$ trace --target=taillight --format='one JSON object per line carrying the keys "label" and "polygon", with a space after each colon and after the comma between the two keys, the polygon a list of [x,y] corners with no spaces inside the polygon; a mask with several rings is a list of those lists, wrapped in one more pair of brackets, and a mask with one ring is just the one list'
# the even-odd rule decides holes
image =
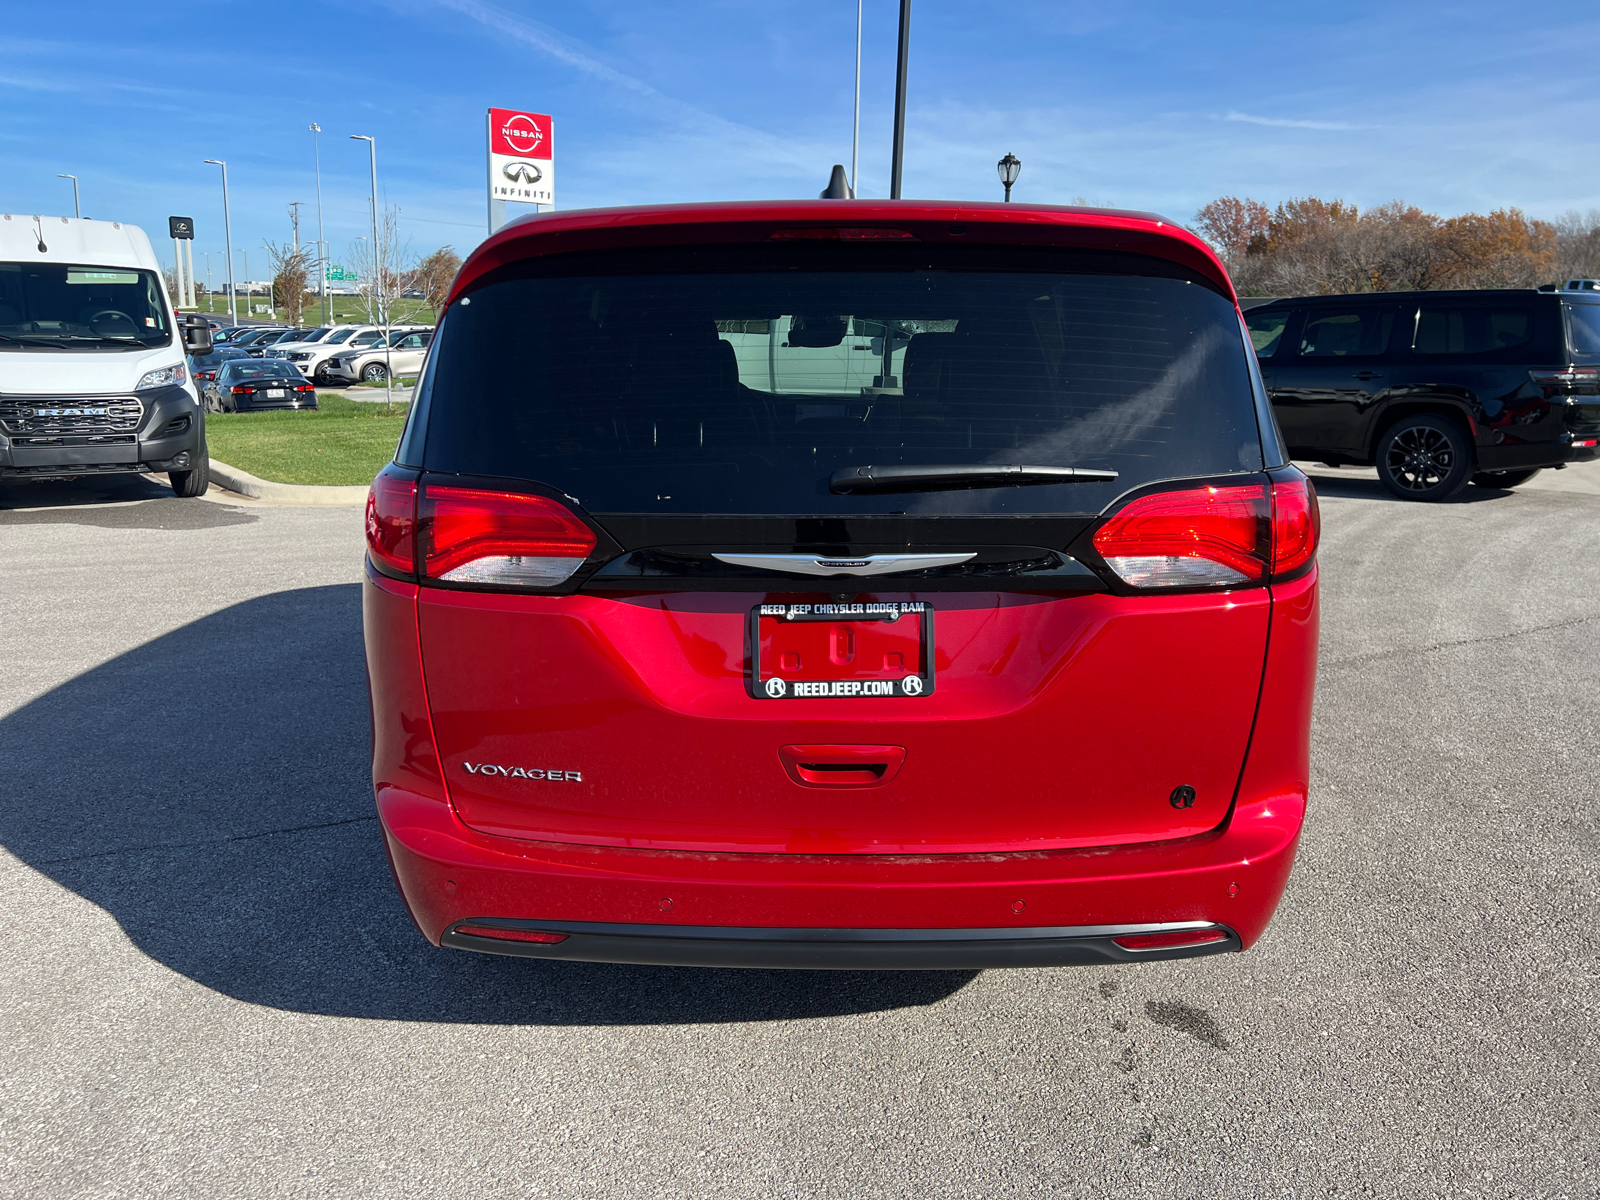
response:
{"label": "taillight", "polygon": [[1260,581],[1265,578],[1270,551],[1271,515],[1264,486],[1211,486],[1140,496],[1111,517],[1094,536],[1093,545],[1111,568],[1129,586],[1144,588],[1232,586]]}
{"label": "taillight", "polygon": [[1117,945],[1127,950],[1141,951],[1206,945],[1226,940],[1228,936],[1226,932],[1214,928],[1206,929],[1119,936],[1112,939]]}
{"label": "taillight", "polygon": [[230,388],[231,394],[245,394],[251,392],[253,389],[243,386],[234,386]]}
{"label": "taillight", "polygon": [[415,571],[416,484],[414,480],[389,473],[393,468],[386,468],[374,479],[369,492],[366,514],[366,534],[369,553],[375,564],[391,573],[413,576]]}
{"label": "taillight", "polygon": [[596,537],[577,515],[557,501],[542,496],[428,484],[423,491],[419,511],[423,551],[422,566],[424,576],[449,582],[540,588],[553,587],[570,578],[596,546]]}
{"label": "taillight", "polygon": [[1276,482],[1272,486],[1273,518],[1272,543],[1272,572],[1275,578],[1285,576],[1306,566],[1315,555],[1320,539],[1320,509],[1314,488],[1308,478]]}
{"label": "taillight", "polygon": [[1122,581],[1136,588],[1231,587],[1261,582],[1299,571],[1314,557],[1320,534],[1320,515],[1314,490],[1302,477],[1268,485],[1210,486],[1152,494],[1136,499],[1109,518],[1093,538],[1094,547]]}
{"label": "taillight", "polygon": [[464,923],[457,926],[455,932],[472,936],[539,944],[557,944],[568,939],[569,934],[546,931],[514,929],[506,929],[497,927]]}
{"label": "taillight", "polygon": [[303,385],[296,385],[294,390],[298,392],[309,392],[314,391],[314,386],[309,384]]}
{"label": "taillight", "polygon": [[1553,387],[1577,384],[1600,384],[1600,366],[1569,366],[1553,370],[1529,370],[1529,376],[1532,381],[1544,387]]}

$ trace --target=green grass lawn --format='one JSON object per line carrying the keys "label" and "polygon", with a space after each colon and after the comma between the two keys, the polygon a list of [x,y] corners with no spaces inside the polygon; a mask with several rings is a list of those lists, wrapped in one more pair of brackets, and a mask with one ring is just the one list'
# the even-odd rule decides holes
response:
{"label": "green grass lawn", "polygon": [[[394,298],[389,303],[392,322],[396,324],[435,324],[435,316],[432,308],[423,301]],[[330,297],[334,322],[338,324],[367,323],[366,303],[361,297]],[[199,312],[226,316],[229,310],[226,295],[200,295],[198,307]],[[314,327],[320,323],[321,307],[319,298],[306,305],[302,322],[306,327]],[[242,292],[238,298],[239,316],[252,320],[268,320],[268,315],[251,313],[246,303],[247,298]],[[286,320],[285,312],[281,306],[275,309],[270,320]],[[266,304],[266,296],[259,292],[249,299],[252,304]]]}
{"label": "green grass lawn", "polygon": [[382,403],[359,403],[334,394],[318,394],[319,411],[283,411],[244,413],[208,413],[205,422],[210,456],[265,480],[294,484],[345,485],[366,484],[393,456],[407,407],[396,403],[391,414]]}

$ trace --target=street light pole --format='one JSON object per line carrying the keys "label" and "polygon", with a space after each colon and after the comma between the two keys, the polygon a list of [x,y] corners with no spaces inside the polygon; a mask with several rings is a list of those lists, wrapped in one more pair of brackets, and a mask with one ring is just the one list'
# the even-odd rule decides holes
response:
{"label": "street light pole", "polygon": [[324,237],[322,198],[320,183],[320,124],[313,122],[308,129],[313,133],[318,222],[318,251],[321,280],[319,291],[322,303],[322,325],[331,324],[327,286],[327,252]]}
{"label": "street light pole", "polygon": [[1004,202],[1010,202],[1012,186],[1020,175],[1021,161],[1009,152],[997,163],[997,171],[1004,188]]}
{"label": "street light pole", "polygon": [[378,194],[376,168],[375,138],[365,135],[350,135],[351,140],[366,140],[369,145],[371,176],[372,255],[375,269],[373,282],[377,323],[386,325],[383,298],[382,263],[383,257],[378,226]]}
{"label": "street light pole", "polygon": [[911,0],[901,0],[900,9],[898,50],[890,197],[896,200],[901,199],[907,78],[909,62],[909,52]]}
{"label": "street light pole", "polygon": [[70,174],[58,174],[57,178],[66,178],[72,181],[74,196],[75,217],[81,218],[81,206],[79,200],[79,188],[77,176]]}
{"label": "street light pole", "polygon": [[230,304],[230,319],[234,327],[238,325],[236,294],[232,263],[233,251],[231,236],[231,216],[228,189],[227,168],[224,160],[204,160],[207,164],[221,166],[225,220],[225,234],[227,249],[227,264]]}

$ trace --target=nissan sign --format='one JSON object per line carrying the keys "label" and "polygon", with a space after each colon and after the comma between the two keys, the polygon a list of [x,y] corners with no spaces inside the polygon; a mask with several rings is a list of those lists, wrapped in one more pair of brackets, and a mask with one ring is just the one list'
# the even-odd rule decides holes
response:
{"label": "nissan sign", "polygon": [[490,200],[496,201],[550,205],[554,204],[553,121],[550,115],[491,107],[488,111],[488,180]]}

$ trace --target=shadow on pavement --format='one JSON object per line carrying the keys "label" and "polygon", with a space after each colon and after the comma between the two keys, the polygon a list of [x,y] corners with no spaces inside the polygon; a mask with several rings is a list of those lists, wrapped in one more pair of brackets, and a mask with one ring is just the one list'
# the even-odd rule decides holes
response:
{"label": "shadow on pavement", "polygon": [[[1420,503],[1416,501],[1402,500],[1388,492],[1377,479],[1353,475],[1344,478],[1319,473],[1310,476],[1319,496],[1337,497],[1409,504]],[[1475,503],[1503,499],[1514,494],[1510,489],[1490,488],[1470,484],[1444,504]]]}
{"label": "shadow on pavement", "polygon": [[70,480],[46,480],[34,482],[0,481],[0,525],[73,524],[110,528],[168,529],[195,529],[249,523],[258,519],[254,514],[203,499],[180,499],[175,497],[164,476],[123,473],[81,476]]}
{"label": "shadow on pavement", "polygon": [[976,972],[815,972],[703,970],[541,962],[434,949],[416,931],[394,890],[372,808],[368,753],[369,723],[356,584],[279,593],[238,605],[167,635],[79,676],[0,721],[0,760],[7,764],[7,786],[0,798],[0,842],[23,862],[110,913],[143,953],[204,985],[248,1003],[324,1015],[470,1023],[625,1024],[778,1020],[864,1012],[935,1003],[967,984]]}

